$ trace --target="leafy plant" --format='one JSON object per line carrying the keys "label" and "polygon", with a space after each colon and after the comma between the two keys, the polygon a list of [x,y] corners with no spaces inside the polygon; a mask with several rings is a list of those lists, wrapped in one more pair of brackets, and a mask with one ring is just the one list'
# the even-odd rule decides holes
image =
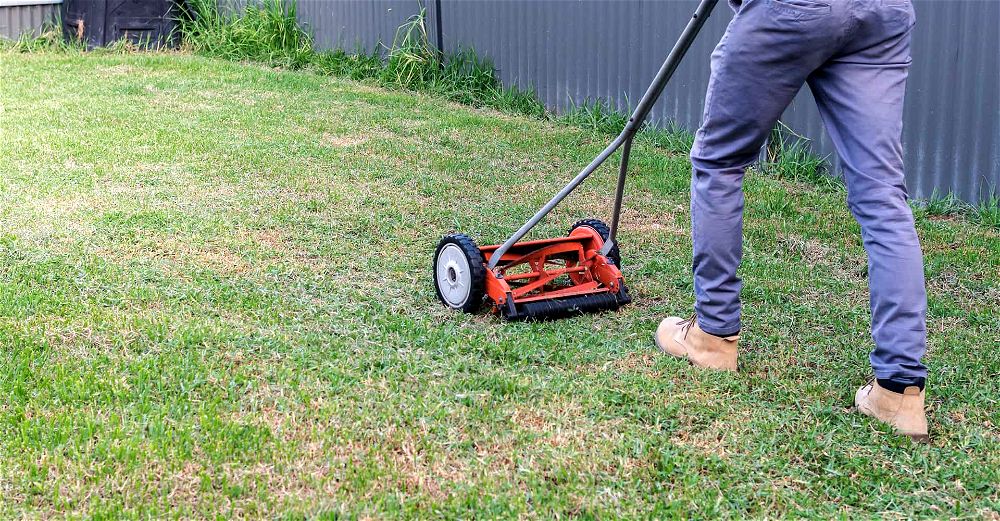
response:
{"label": "leafy plant", "polygon": [[777,126],[773,129],[765,150],[765,160],[761,163],[761,167],[764,172],[777,177],[800,182],[806,182],[824,188],[840,188],[842,184],[837,177],[830,175],[828,168],[828,158],[818,156],[812,153],[810,147],[810,140],[796,133],[783,123],[779,122]]}
{"label": "leafy plant", "polygon": [[970,212],[972,221],[984,226],[1000,230],[1000,195],[992,194],[978,204],[971,207]]}

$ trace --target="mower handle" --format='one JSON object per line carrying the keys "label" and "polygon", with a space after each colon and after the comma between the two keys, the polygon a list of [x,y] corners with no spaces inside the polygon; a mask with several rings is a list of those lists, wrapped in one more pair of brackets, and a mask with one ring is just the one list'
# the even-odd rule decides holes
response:
{"label": "mower handle", "polygon": [[611,156],[616,150],[624,145],[609,237],[601,251],[604,255],[614,246],[619,220],[629,157],[632,141],[644,121],[715,7],[719,0],[701,0],[695,12],[636,107],[623,130],[602,152],[506,241],[490,255],[490,260],[487,266],[491,269],[495,268],[503,255],[516,243],[522,239],[530,230]]}

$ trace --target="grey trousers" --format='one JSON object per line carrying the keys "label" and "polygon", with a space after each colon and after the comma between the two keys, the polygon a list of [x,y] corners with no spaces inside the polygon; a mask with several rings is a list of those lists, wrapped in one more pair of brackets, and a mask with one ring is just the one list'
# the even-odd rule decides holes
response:
{"label": "grey trousers", "polygon": [[804,84],[810,87],[826,127],[843,163],[849,209],[860,225],[869,263],[868,276],[874,345],[870,358],[876,377],[906,381],[927,375],[921,359],[926,349],[926,299],[922,256],[904,183],[901,138],[904,91],[910,63],[910,35],[915,19],[910,0],[729,0],[737,13],[713,54],[703,124],[698,131],[691,154],[693,167],[691,195],[694,276],[698,324],[707,332],[725,336],[739,331],[741,279],[736,275],[742,254],[742,229],[744,202],[742,182],[746,167],[757,160],[759,151],[777,120]]}

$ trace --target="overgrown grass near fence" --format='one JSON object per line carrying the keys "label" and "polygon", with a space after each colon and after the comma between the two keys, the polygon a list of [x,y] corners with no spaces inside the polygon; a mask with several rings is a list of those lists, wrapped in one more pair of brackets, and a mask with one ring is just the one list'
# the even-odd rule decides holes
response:
{"label": "overgrown grass near fence", "polygon": [[541,117],[545,115],[545,108],[530,91],[504,87],[496,75],[493,64],[469,49],[443,56],[429,41],[424,10],[397,30],[393,42],[381,52],[351,54],[343,51],[320,51],[314,48],[312,37],[296,23],[296,2],[269,0],[249,5],[240,13],[229,13],[221,11],[216,0],[191,0],[189,16],[181,25],[183,44],[195,53],[237,61],[253,61],[290,69],[311,69],[321,73],[343,76],[358,80],[373,80],[383,87],[429,92],[457,102],[514,113]]}
{"label": "overgrown grass near fence", "polygon": [[199,54],[237,61],[254,61],[291,69],[302,68],[311,63],[315,55],[311,36],[299,27],[296,17],[297,3],[278,0],[264,0],[259,3],[249,3],[241,13],[228,13],[220,9],[218,0],[189,0],[186,16],[181,19],[181,28],[183,43]]}
{"label": "overgrown grass near fence", "polygon": [[956,218],[963,217],[979,225],[1000,230],[1000,195],[989,195],[977,204],[967,204],[952,193],[942,194],[936,191],[929,198],[914,200],[912,205],[918,219],[924,218],[939,219]]}
{"label": "overgrown grass near fence", "polygon": [[57,24],[47,23],[42,26],[38,34],[27,32],[21,34],[17,39],[11,40],[0,37],[0,51],[25,53],[42,52],[66,52],[70,51],[77,52],[84,50],[83,45],[76,40],[65,38],[61,29]]}

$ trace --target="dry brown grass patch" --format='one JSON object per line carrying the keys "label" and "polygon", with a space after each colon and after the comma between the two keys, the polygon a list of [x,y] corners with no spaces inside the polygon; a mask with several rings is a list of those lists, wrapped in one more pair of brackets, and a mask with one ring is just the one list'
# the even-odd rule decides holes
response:
{"label": "dry brown grass patch", "polygon": [[336,135],[329,133],[323,133],[320,140],[320,143],[325,146],[333,148],[343,148],[355,146],[364,143],[369,139],[368,136],[352,136]]}

